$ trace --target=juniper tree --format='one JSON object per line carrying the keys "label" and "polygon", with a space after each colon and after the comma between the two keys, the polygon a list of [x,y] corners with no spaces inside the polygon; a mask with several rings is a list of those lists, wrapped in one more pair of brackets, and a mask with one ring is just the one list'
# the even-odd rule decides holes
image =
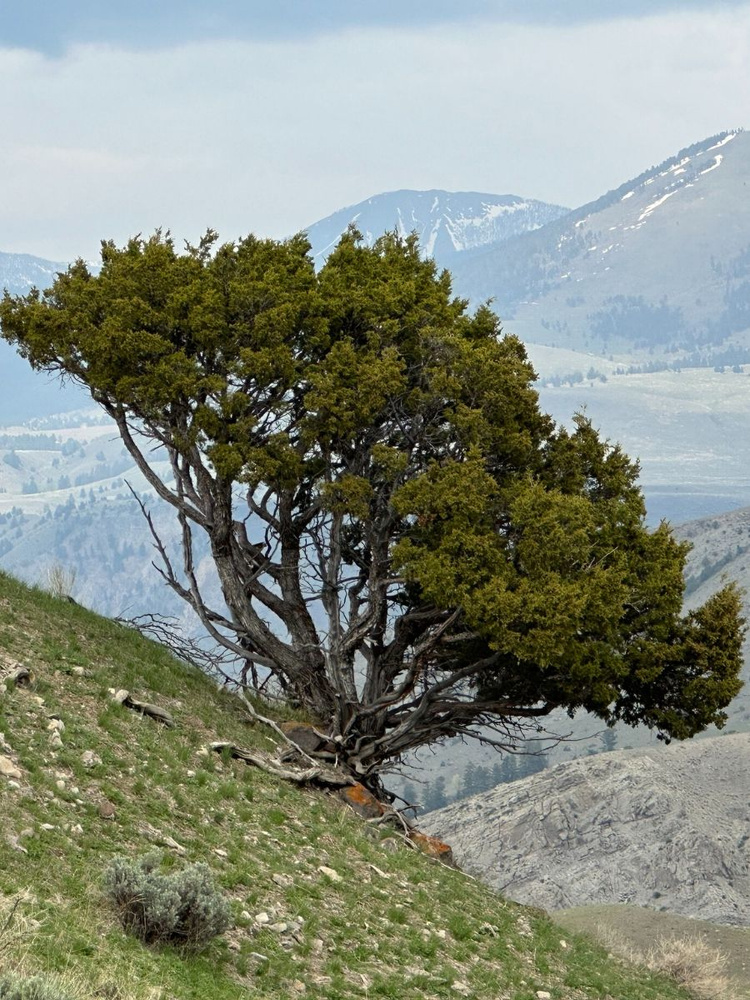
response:
{"label": "juniper tree", "polygon": [[[374,785],[383,766],[418,746],[451,736],[477,734],[502,746],[513,746],[523,731],[559,708],[652,727],[665,737],[685,738],[726,719],[724,709],[740,688],[742,622],[738,592],[728,585],[696,610],[682,614],[685,551],[665,524],[649,531],[635,463],[579,416],[569,432],[539,408],[534,372],[518,339],[502,334],[495,314],[452,297],[450,277],[421,256],[415,239],[387,235],[369,249],[350,231],[316,274],[304,236],[280,242],[251,237],[221,246],[212,232],[180,253],[167,235],[131,239],[123,249],[105,241],[98,275],[78,260],[47,292],[5,298],[0,307],[3,334],[35,367],[80,381],[116,423],[125,446],[156,494],[173,508],[182,528],[181,567],[162,548],[162,571],[171,587],[194,608],[212,635],[257,670],[268,670],[336,742],[341,763]],[[192,560],[196,532],[207,537],[226,607],[209,607],[201,592]],[[156,447],[171,471],[151,462]]]}

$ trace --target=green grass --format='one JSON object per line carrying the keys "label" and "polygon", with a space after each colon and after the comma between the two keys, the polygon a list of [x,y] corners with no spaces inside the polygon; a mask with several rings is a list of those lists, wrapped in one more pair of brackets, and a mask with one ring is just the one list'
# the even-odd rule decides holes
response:
{"label": "green grass", "polygon": [[[668,981],[613,959],[590,939],[561,931],[546,915],[511,903],[462,873],[443,867],[407,847],[395,852],[380,847],[384,832],[370,828],[332,796],[293,787],[240,763],[213,755],[204,748],[215,739],[272,751],[268,730],[249,724],[240,704],[198,672],[175,661],[162,648],[109,621],[0,575],[0,668],[17,659],[34,670],[32,686],[0,692],[0,730],[11,750],[1,748],[24,772],[17,789],[0,776],[0,907],[23,894],[16,918],[30,922],[22,935],[0,937],[0,967],[61,974],[75,983],[76,995],[159,1000],[282,998],[436,1000],[468,996],[482,1000],[534,1000],[536,990],[548,990],[555,1000],[685,1000],[689,995]],[[102,872],[115,853],[135,857],[161,847],[167,865],[205,861],[231,901],[235,926],[198,956],[143,945],[123,932],[101,893]],[[109,688],[124,688],[171,711],[177,726],[169,730],[108,700]],[[65,722],[61,748],[53,749],[47,725],[52,712]],[[280,933],[254,921],[264,911],[273,923],[295,924],[296,934]],[[102,818],[98,810],[105,800],[115,806],[115,820]],[[86,768],[81,757],[91,749],[102,762]],[[342,877],[338,882],[319,872],[320,865],[332,868]]]}

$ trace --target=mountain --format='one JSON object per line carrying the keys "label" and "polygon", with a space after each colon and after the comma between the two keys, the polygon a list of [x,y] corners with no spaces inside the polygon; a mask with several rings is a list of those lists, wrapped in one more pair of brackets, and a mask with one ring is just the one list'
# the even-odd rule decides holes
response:
{"label": "mountain", "polygon": [[[298,785],[270,772],[284,750],[286,771],[297,766],[277,728],[260,724],[229,691],[134,633],[68,602],[25,588],[0,573],[0,615],[4,635],[0,655],[0,803],[0,994],[13,997],[225,1000],[268,999],[351,1000],[380,997],[426,1000],[562,997],[597,1000],[605,996],[646,1000],[689,1000],[690,992],[664,977],[614,959],[590,940],[557,928],[545,914],[515,905],[476,881],[414,849],[420,841],[385,823],[369,824],[342,802],[342,798],[309,782]],[[196,862],[202,864],[231,907],[231,927],[199,952],[162,942],[148,947],[124,930],[103,889],[103,876],[115,856],[131,863],[154,851],[171,873]],[[6,990],[7,975],[43,976],[55,989]],[[266,770],[209,750],[214,741],[250,750]],[[171,728],[132,708],[138,704],[170,713]],[[278,723],[294,717],[291,710],[261,706]],[[21,663],[19,680],[9,678]]]}
{"label": "mountain", "polygon": [[[86,397],[83,391],[71,385],[62,386],[59,381],[46,374],[34,372],[5,340],[0,340],[0,376],[2,388],[0,395],[0,426],[12,423],[18,423],[36,417],[43,417],[59,411],[79,407]],[[57,273],[67,268],[67,264],[48,260],[25,254],[0,253],[0,294],[4,289],[13,294],[25,294],[33,287],[43,290],[52,284]]]}
{"label": "mountain", "polygon": [[750,734],[744,733],[644,750],[616,751],[563,764],[424,816],[423,825],[432,833],[450,841],[458,862],[515,900],[553,910],[582,905],[624,903],[662,908],[672,913],[750,927]]}
{"label": "mountain", "polygon": [[354,223],[369,245],[385,232],[395,230],[404,236],[416,230],[425,253],[433,257],[440,267],[451,268],[457,258],[499,244],[519,234],[534,230],[568,213],[568,208],[511,195],[500,195],[472,192],[422,191],[402,190],[378,195],[352,206],[344,208],[308,227],[307,232],[316,262],[321,264],[350,224]]}
{"label": "mountain", "polygon": [[661,356],[673,359],[707,357],[723,351],[726,363],[750,358],[750,133],[724,132],[689,147],[600,198],[538,229],[515,237],[472,258],[457,257],[453,266],[456,290],[478,302],[493,296],[495,307],[513,331],[527,341],[607,354]]}

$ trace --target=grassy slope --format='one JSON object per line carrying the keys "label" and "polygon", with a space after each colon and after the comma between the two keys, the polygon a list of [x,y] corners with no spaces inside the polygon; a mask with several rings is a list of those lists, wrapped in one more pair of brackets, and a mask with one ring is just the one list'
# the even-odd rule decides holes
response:
{"label": "grassy slope", "polygon": [[[0,750],[23,770],[18,789],[0,775],[0,903],[25,890],[29,893],[21,914],[40,923],[16,945],[0,951],[0,966],[22,963],[28,971],[55,971],[78,977],[82,996],[232,1000],[250,996],[331,998],[479,998],[532,1000],[537,990],[549,990],[554,998],[608,998],[612,1000],[675,1000],[688,996],[670,983],[611,959],[593,942],[562,931],[544,915],[509,902],[457,871],[448,870],[366,825],[333,797],[293,787],[239,763],[199,753],[214,738],[271,749],[269,734],[246,723],[236,702],[200,674],[174,661],[163,649],[106,620],[0,575],[0,669],[15,659],[34,669],[33,685],[0,692],[0,731],[8,745]],[[198,860],[208,863],[231,900],[237,926],[200,956],[184,956],[171,949],[145,948],[120,930],[100,891],[102,869],[116,852],[136,856],[161,845],[167,864]],[[126,687],[136,696],[168,707],[178,725],[172,731],[107,700],[110,687]],[[253,923],[262,910],[277,922],[304,917],[298,941]],[[51,713],[64,720],[63,748],[53,750],[48,725]],[[116,819],[102,819],[99,808],[105,800],[115,805]],[[94,750],[103,763],[86,769],[81,754]],[[323,864],[342,876],[338,882],[317,870]]]}
{"label": "grassy slope", "polygon": [[744,996],[750,996],[750,928],[719,925],[700,920],[686,918],[665,912],[627,905],[594,905],[555,912],[555,919],[566,930],[588,933],[610,941],[618,941],[636,953],[645,954],[660,939],[690,939],[699,938],[725,955],[727,959],[727,972]]}

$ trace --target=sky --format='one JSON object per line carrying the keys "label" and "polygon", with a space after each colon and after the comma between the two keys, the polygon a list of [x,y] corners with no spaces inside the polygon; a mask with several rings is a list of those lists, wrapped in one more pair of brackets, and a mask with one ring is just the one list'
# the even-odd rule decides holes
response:
{"label": "sky", "polygon": [[0,0],[0,251],[25,252],[60,261],[80,256],[94,260],[103,237],[118,241],[162,227],[193,241],[210,226],[228,240],[249,233],[280,238],[373,194],[401,188],[467,190],[518,194],[574,207],[587,202],[691,143],[716,132],[750,124],[750,2],[680,0],[378,0],[133,0],[121,5],[79,0]]}

